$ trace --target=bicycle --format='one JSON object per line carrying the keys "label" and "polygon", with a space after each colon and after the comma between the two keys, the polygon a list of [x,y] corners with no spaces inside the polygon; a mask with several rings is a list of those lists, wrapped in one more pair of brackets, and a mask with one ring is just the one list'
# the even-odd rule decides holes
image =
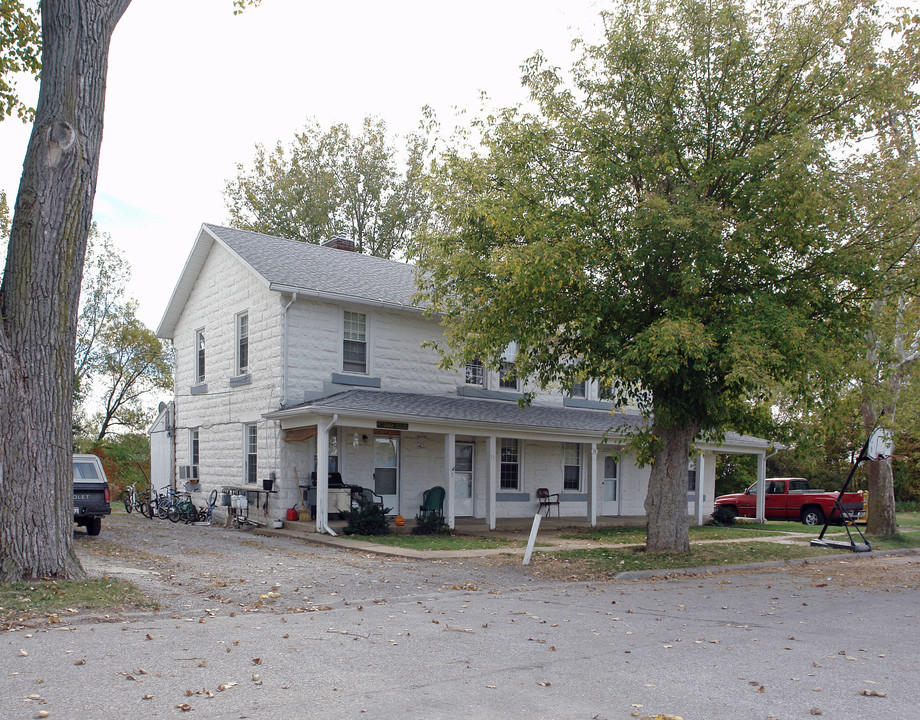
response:
{"label": "bicycle", "polygon": [[191,494],[187,492],[182,492],[170,491],[171,501],[169,506],[167,515],[169,520],[174,523],[178,522],[181,518],[186,524],[193,522],[197,518],[198,512],[191,498]]}
{"label": "bicycle", "polygon": [[194,522],[195,525],[210,525],[213,511],[217,501],[218,493],[216,489],[211,491],[208,499],[207,506],[198,510],[197,518]]}
{"label": "bicycle", "polygon": [[125,490],[124,504],[126,512],[130,515],[136,508],[144,517],[150,517],[150,513],[149,500],[144,500],[141,495],[136,491],[136,482],[128,486]]}
{"label": "bicycle", "polygon": [[152,496],[150,502],[150,517],[155,516],[160,519],[167,519],[169,508],[171,503],[171,499],[169,494],[171,491],[169,487],[165,487],[160,491],[152,490]]}

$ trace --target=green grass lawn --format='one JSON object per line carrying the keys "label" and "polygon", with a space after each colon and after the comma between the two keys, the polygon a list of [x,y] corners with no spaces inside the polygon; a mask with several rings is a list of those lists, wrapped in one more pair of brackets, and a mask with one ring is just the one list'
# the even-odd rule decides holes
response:
{"label": "green grass lawn", "polygon": [[0,629],[43,619],[48,623],[64,622],[68,615],[87,610],[97,610],[107,612],[117,612],[127,609],[156,609],[157,605],[144,596],[136,586],[127,581],[111,578],[99,578],[87,580],[52,582],[45,581],[30,583],[0,583]]}
{"label": "green grass lawn", "polygon": [[654,570],[741,564],[827,555],[827,548],[813,548],[807,545],[789,545],[758,541],[740,543],[697,545],[689,554],[675,553],[648,553],[642,547],[624,548],[604,548],[554,552],[551,556],[543,554],[542,559],[566,564],[573,574],[580,576],[610,577],[620,572],[634,570]]}

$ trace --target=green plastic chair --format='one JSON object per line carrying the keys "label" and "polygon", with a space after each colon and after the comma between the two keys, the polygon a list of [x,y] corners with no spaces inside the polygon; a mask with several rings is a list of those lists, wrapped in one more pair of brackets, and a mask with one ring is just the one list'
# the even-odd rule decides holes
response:
{"label": "green plastic chair", "polygon": [[430,513],[438,517],[443,517],[443,504],[446,492],[443,486],[436,486],[424,491],[422,504],[419,509],[419,517],[427,517]]}

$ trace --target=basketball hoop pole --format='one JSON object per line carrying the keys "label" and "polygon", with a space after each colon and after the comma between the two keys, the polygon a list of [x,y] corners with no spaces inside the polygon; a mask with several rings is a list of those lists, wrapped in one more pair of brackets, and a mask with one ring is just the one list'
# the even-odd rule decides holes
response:
{"label": "basketball hoop pole", "polygon": [[[834,504],[842,521],[850,542],[846,543],[832,540],[824,540],[824,536],[830,523],[833,513],[829,514],[825,519],[825,523],[819,536],[809,543],[813,546],[832,547],[842,549],[848,549],[854,552],[867,552],[872,550],[871,545],[857,526],[853,525],[864,542],[858,545],[853,539],[847,521],[850,520],[849,512],[845,510],[841,501],[859,465],[870,458],[868,453],[870,445],[878,428],[878,421],[875,428],[871,431],[854,463],[848,476],[836,499]],[[879,415],[879,422],[884,414],[884,412]]]}

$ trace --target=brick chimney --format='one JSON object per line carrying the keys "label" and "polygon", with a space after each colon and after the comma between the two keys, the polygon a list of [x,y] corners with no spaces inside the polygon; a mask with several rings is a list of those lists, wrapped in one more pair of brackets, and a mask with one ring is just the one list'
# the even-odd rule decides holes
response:
{"label": "brick chimney", "polygon": [[356,246],[354,241],[342,235],[337,235],[322,244],[322,247],[324,247],[351,252],[356,252]]}

